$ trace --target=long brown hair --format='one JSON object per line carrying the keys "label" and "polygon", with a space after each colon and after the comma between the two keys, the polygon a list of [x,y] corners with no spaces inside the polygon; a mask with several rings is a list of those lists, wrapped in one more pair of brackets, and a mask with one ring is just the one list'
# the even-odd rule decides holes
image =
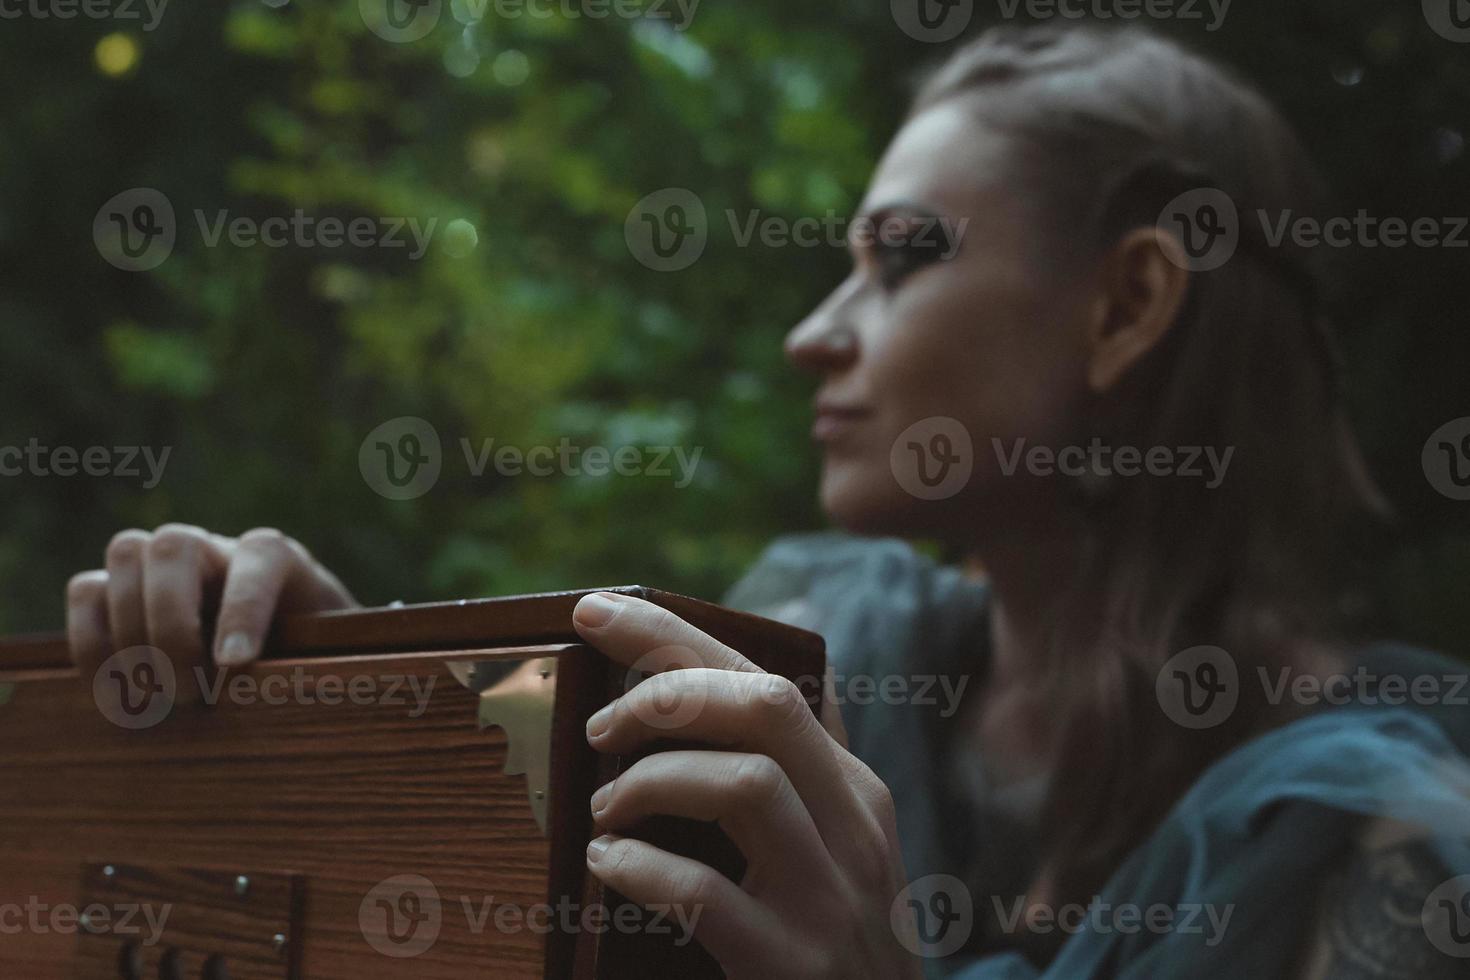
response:
{"label": "long brown hair", "polygon": [[[1323,275],[1315,256],[1251,239],[1253,209],[1304,214],[1322,208],[1321,182],[1294,133],[1263,97],[1213,63],[1147,31],[1065,27],[995,28],[960,50],[922,85],[912,113],[955,99],[972,108],[978,123],[1010,137],[1028,175],[1019,189],[1044,215],[1046,247],[1059,262],[1098,256],[1130,228],[1153,225],[1172,198],[1195,187],[1216,188],[1238,203],[1242,229],[1240,253],[1217,269],[1192,273],[1188,301],[1169,335],[1089,415],[1098,435],[1109,445],[1235,447],[1227,478],[1214,490],[1192,480],[1136,480],[1079,495],[1093,532],[1074,578],[1052,612],[1047,695],[1062,720],[1051,792],[1043,822],[1045,854],[1032,899],[1084,903],[1214,758],[1286,716],[1268,705],[1254,681],[1257,667],[1315,669],[1307,650],[1338,641],[1343,633],[1341,532],[1354,518],[1385,511],[1363,465],[1339,398],[1335,349],[1323,310]],[[1240,704],[1228,722],[1202,732],[1171,723],[1156,699],[1155,681],[1170,656],[1200,643],[1222,647],[1233,657],[1242,680]]]}

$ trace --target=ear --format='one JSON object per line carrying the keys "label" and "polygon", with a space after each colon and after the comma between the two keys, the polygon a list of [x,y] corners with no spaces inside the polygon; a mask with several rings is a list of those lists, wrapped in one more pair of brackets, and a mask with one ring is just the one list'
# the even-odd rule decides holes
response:
{"label": "ear", "polygon": [[1153,227],[1139,227],[1123,235],[1103,258],[1088,334],[1088,384],[1096,394],[1109,390],[1148,352],[1156,347],[1174,325],[1187,295],[1190,272],[1169,256],[1184,254],[1165,232]]}

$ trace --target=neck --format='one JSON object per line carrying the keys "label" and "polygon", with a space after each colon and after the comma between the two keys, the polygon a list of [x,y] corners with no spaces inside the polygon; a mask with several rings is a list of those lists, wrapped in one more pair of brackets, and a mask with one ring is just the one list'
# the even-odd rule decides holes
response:
{"label": "neck", "polygon": [[1057,510],[1042,520],[1027,522],[1002,540],[994,540],[973,546],[966,556],[983,566],[991,588],[992,688],[1026,687],[1041,676],[1045,668],[1043,644],[1057,614],[1058,591],[1070,582],[1083,550],[1088,531],[1080,516]]}

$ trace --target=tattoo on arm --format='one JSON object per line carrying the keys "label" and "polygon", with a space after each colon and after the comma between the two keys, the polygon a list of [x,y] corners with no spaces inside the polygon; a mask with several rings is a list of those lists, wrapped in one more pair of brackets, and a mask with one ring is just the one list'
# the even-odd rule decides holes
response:
{"label": "tattoo on arm", "polygon": [[1446,935],[1431,935],[1423,916],[1427,900],[1451,877],[1427,840],[1413,837],[1380,847],[1356,849],[1349,864],[1325,882],[1311,965],[1306,975],[1314,980],[1448,980],[1470,976],[1470,960],[1452,954],[1470,955],[1470,914],[1470,908],[1460,908],[1456,901],[1438,912],[1450,916]]}

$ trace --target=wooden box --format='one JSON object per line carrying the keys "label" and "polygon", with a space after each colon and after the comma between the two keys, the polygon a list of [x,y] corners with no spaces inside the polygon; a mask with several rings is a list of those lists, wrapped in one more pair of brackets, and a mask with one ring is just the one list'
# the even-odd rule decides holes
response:
{"label": "wooden box", "polygon": [[[633,760],[601,758],[584,741],[586,718],[636,680],[576,637],[570,612],[583,591],[297,617],[284,622],[259,663],[209,676],[212,704],[170,698],[166,666],[129,651],[114,656],[94,678],[80,678],[60,637],[31,637],[0,644],[0,977],[30,980],[128,978],[365,980],[369,978],[615,980],[634,977],[719,977],[718,967],[676,923],[624,904],[584,871],[592,791]],[[656,589],[612,588],[662,605],[771,670],[797,681],[816,707],[824,662],[819,636]],[[653,821],[640,835],[739,875],[740,857],[713,825]]]}

